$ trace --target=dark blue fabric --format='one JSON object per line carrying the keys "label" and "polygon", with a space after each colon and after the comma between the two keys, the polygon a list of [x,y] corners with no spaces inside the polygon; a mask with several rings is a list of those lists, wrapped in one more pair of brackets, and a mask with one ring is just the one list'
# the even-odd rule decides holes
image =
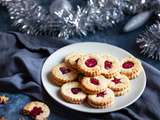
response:
{"label": "dark blue fabric", "polygon": [[[89,114],[82,113],[70,110],[57,103],[50,98],[44,90],[41,83],[40,74],[43,63],[46,58],[57,49],[69,44],[79,41],[99,41],[116,45],[122,47],[127,50],[128,50],[132,53],[138,57],[138,53],[132,48],[133,42],[129,42],[131,38],[124,36],[118,36],[114,38],[110,37],[110,38],[103,34],[99,33],[93,36],[92,35],[85,39],[78,39],[78,38],[67,40],[59,40],[51,38],[43,37],[34,37],[18,33],[4,33],[0,32],[0,42],[1,40],[0,49],[1,52],[0,57],[0,90],[3,91],[12,92],[13,94],[18,93],[25,93],[25,94],[46,102],[54,112],[52,112],[51,120],[53,119],[57,120],[68,119],[79,119],[88,120],[102,119],[125,120],[139,120],[148,119],[159,120],[160,118],[159,111],[160,113],[160,99],[159,95],[160,85],[159,79],[160,75],[160,71],[159,70],[144,62],[143,63],[147,76],[147,86],[142,96],[132,105],[119,111],[110,113],[93,115]],[[14,111],[12,111],[8,108],[7,114]],[[0,111],[3,111],[3,107],[0,107]],[[134,37],[137,33],[133,33]],[[157,68],[159,68],[159,64],[157,64]],[[128,43],[126,46],[125,42]]]}

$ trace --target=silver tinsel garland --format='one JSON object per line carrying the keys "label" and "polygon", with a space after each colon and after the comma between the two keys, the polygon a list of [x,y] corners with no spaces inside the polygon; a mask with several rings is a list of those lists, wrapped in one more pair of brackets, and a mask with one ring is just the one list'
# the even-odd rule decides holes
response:
{"label": "silver tinsel garland", "polygon": [[[30,34],[36,35],[43,34],[52,35],[57,37],[66,39],[74,35],[87,35],[87,32],[95,32],[95,27],[99,28],[100,29],[104,29],[109,27],[123,19],[123,13],[122,8],[119,3],[122,0],[88,0],[88,2],[87,6],[83,8],[79,6],[77,6],[77,10],[73,10],[72,8],[66,11],[66,7],[67,9],[71,6],[70,3],[66,0],[55,0],[53,6],[56,5],[60,5],[52,9],[51,13],[50,13],[41,6],[34,0],[2,0],[2,5],[8,6],[7,7],[10,14],[10,17],[13,21],[13,25],[17,27],[20,31]],[[66,2],[68,6],[65,6]]]}
{"label": "silver tinsel garland", "polygon": [[89,12],[88,18],[90,21],[90,22],[94,23],[95,26],[99,29],[104,29],[109,27],[115,24],[116,23],[117,23],[124,18],[123,10],[120,3],[122,1],[120,0],[89,0],[88,2],[88,6],[87,6],[89,9],[88,14]]}
{"label": "silver tinsel garland", "polygon": [[[94,33],[96,28],[102,30],[112,26],[122,20],[126,14],[136,14],[146,10],[152,13],[156,13],[155,14],[160,21],[160,0],[88,0],[86,7],[81,7],[77,5],[75,9],[73,9],[71,3],[66,0],[55,0],[50,7],[50,11],[48,11],[38,4],[37,0],[0,0],[0,4],[6,6],[9,12],[10,17],[13,21],[13,25],[17,27],[19,30],[28,34],[37,35],[48,35],[56,37],[63,39],[67,39],[75,35],[82,35],[86,36],[89,31]],[[159,51],[160,43],[160,23],[158,22],[154,24],[144,33],[136,40],[142,50],[142,53],[146,54],[150,57],[160,60],[160,49]],[[133,18],[136,19],[136,16]]]}
{"label": "silver tinsel garland", "polygon": [[8,6],[7,7],[10,14],[10,17],[13,21],[13,25],[17,27],[19,30],[28,34],[37,35],[41,34],[46,35],[50,35],[66,39],[74,35],[87,35],[87,32],[95,32],[95,28],[97,28],[101,30],[105,29],[117,23],[123,19],[124,17],[124,9],[136,12],[143,8],[143,6],[148,6],[148,4],[150,0],[88,0],[86,7],[82,8],[82,7],[77,6],[77,10],[73,10],[71,5],[69,1],[65,0],[55,0],[52,5],[50,11],[50,12],[45,9],[41,6],[34,0],[1,0],[2,5]]}
{"label": "silver tinsel garland", "polygon": [[[64,19],[61,19],[63,23],[63,25],[62,25],[58,34],[59,39],[60,38],[64,38],[66,39],[76,34],[79,35],[87,35],[87,31],[91,30],[92,25],[91,22],[89,22],[87,18],[88,14],[87,9],[79,8],[81,7],[77,6],[77,11],[67,11],[63,10],[63,9],[57,12],[56,10],[55,14],[60,18],[58,19],[62,18]],[[92,29],[94,29],[93,27]]]}
{"label": "silver tinsel garland", "polygon": [[13,21],[13,25],[17,27],[19,30],[28,34],[37,35],[48,35],[55,36],[57,37],[66,39],[72,36],[77,35],[87,35],[88,32],[95,32],[95,28],[97,28],[101,30],[108,28],[122,20],[123,20],[125,11],[126,12],[133,14],[131,13],[136,13],[141,11],[147,8],[152,8],[153,4],[156,5],[157,1],[158,0],[88,0],[86,7],[83,7],[77,6],[77,10],[73,10],[71,5],[69,1],[65,0],[55,0],[52,4],[50,11],[50,12],[45,9],[36,2],[38,1],[32,0],[1,0],[1,4],[7,7],[10,14],[10,17]]}
{"label": "silver tinsel garland", "polygon": [[147,55],[147,56],[152,58],[153,59],[160,60],[160,23],[158,22],[154,24],[150,27],[149,26],[149,30],[148,28],[147,31],[142,34],[137,38],[137,42],[142,50],[141,53],[145,54],[143,55]]}
{"label": "silver tinsel garland", "polygon": [[125,10],[125,12],[129,14],[133,14],[141,12],[144,10],[151,9],[152,4],[153,6],[153,1],[156,1],[154,0],[124,0],[124,3],[122,5]]}
{"label": "silver tinsel garland", "polygon": [[155,23],[149,27],[148,27],[144,33],[140,34],[136,41],[139,46],[140,50],[141,48],[141,53],[151,58],[156,60],[160,60],[160,0],[154,0],[150,2],[150,8],[153,12],[154,10],[154,16],[156,19],[156,23]]}
{"label": "silver tinsel garland", "polygon": [[42,6],[38,5],[36,1],[30,0],[9,0],[11,1],[6,1],[2,3],[6,5],[7,5],[8,10],[10,15],[10,17],[13,21],[13,25],[17,27],[19,30],[28,34],[37,35],[42,34],[53,35],[54,32],[57,31],[57,27],[58,29],[61,25],[61,21],[59,21],[57,16],[54,16],[54,17],[50,15],[49,14]]}

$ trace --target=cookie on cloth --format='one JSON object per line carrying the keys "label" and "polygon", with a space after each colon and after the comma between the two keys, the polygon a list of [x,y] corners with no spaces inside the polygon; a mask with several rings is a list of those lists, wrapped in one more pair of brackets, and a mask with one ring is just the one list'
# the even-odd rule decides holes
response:
{"label": "cookie on cloth", "polygon": [[9,100],[9,97],[8,97],[4,95],[0,96],[0,104],[7,104]]}
{"label": "cookie on cloth", "polygon": [[128,89],[128,87],[130,84],[130,80],[128,79],[129,78],[124,75],[119,74],[110,79],[111,81],[108,87],[114,91],[118,91],[125,90],[127,87]]}
{"label": "cookie on cloth", "polygon": [[87,76],[96,76],[101,74],[100,59],[100,57],[96,54],[87,54],[83,56],[78,60],[77,69],[78,67],[79,71],[83,73]]}
{"label": "cookie on cloth", "polygon": [[63,85],[63,84],[74,80],[77,79],[78,75],[77,71],[67,66],[66,63],[62,63],[58,65],[53,68],[51,74],[52,74],[51,79],[55,84],[60,86]]}
{"label": "cookie on cloth", "polygon": [[115,97],[116,96],[121,96],[127,93],[130,89],[130,84],[128,87],[122,90],[114,90]]}
{"label": "cookie on cloth", "polygon": [[121,62],[121,72],[120,73],[127,76],[130,80],[135,78],[140,74],[142,70],[142,66],[140,61],[136,58],[132,57],[128,57],[124,58]]}
{"label": "cookie on cloth", "polygon": [[85,100],[86,96],[86,94],[81,90],[79,82],[68,82],[70,83],[65,83],[61,88],[60,90],[61,94],[65,101],[76,104],[80,104],[81,103]]}
{"label": "cookie on cloth", "polygon": [[77,52],[73,52],[75,53],[72,53],[66,56],[64,62],[65,60],[65,64],[66,63],[70,66],[76,69],[77,67],[77,63],[80,57],[82,57],[83,53]]}
{"label": "cookie on cloth", "polygon": [[25,105],[23,109],[23,113],[26,115],[27,115],[36,120],[47,120],[48,116],[49,118],[50,111],[49,107],[45,104],[41,102],[37,101],[32,101],[34,102],[31,102]]}
{"label": "cookie on cloth", "polygon": [[106,90],[97,94],[92,95],[88,95],[88,97],[87,101],[89,105],[95,108],[104,108],[109,107],[113,104],[115,100],[115,96],[113,91],[111,89],[107,88]]}
{"label": "cookie on cloth", "polygon": [[111,78],[120,72],[120,64],[118,60],[118,59],[110,55],[104,54],[102,55],[101,56],[101,67],[102,71],[101,69],[102,76],[103,75],[107,78]]}
{"label": "cookie on cloth", "polygon": [[96,94],[105,90],[106,90],[110,82],[110,80],[107,80],[104,76],[100,75],[101,76],[91,77],[82,77],[84,78],[80,81],[81,83],[81,87],[83,91],[89,94]]}

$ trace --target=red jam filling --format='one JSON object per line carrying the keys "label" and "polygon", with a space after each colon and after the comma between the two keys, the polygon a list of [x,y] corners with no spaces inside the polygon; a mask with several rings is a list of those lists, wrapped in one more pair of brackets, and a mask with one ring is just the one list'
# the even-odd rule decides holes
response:
{"label": "red jam filling", "polygon": [[128,62],[123,63],[123,66],[122,64],[123,68],[128,69],[133,67],[134,65],[134,63],[130,61],[126,61]]}
{"label": "red jam filling", "polygon": [[60,67],[59,70],[60,70],[62,74],[66,74],[70,72],[71,72],[71,70],[65,67]]}
{"label": "red jam filling", "polygon": [[98,80],[95,78],[90,78],[90,82],[95,85],[99,85],[99,80]]}
{"label": "red jam filling", "polygon": [[106,91],[104,91],[99,93],[98,92],[97,97],[103,97],[107,94]]}
{"label": "red jam filling", "polygon": [[81,90],[80,88],[71,88],[71,92],[74,94],[78,94]]}
{"label": "red jam filling", "polygon": [[116,84],[121,83],[120,79],[121,80],[122,79],[115,78],[111,81],[114,82]]}
{"label": "red jam filling", "polygon": [[104,64],[105,69],[108,69],[112,68],[112,62],[106,60]]}
{"label": "red jam filling", "polygon": [[42,114],[40,113],[44,113],[43,112],[41,107],[33,107],[33,108],[29,113],[30,116],[34,118],[36,118],[36,116]]}
{"label": "red jam filling", "polygon": [[97,63],[96,59],[92,58],[90,58],[86,60],[85,63],[87,67],[93,67],[97,65]]}

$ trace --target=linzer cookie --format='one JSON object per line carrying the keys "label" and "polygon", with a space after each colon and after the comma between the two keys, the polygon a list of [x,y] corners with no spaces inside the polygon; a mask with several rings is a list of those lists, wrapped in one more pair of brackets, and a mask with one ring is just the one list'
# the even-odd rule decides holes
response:
{"label": "linzer cookie", "polygon": [[101,69],[102,76],[103,75],[107,78],[111,78],[120,72],[120,65],[118,59],[117,59],[114,57],[110,55],[104,55],[106,54],[102,55],[101,56],[101,67],[102,71]]}
{"label": "linzer cookie", "polygon": [[141,62],[137,59],[133,57],[128,57],[124,58],[121,62],[121,72],[120,73],[127,76],[129,79],[134,79],[135,78],[141,73],[142,69]]}
{"label": "linzer cookie", "polygon": [[67,66],[65,63],[62,63],[58,65],[53,68],[51,74],[52,72],[52,80],[55,84],[60,86],[63,85],[63,84],[74,80],[77,79],[78,75],[77,71],[73,69],[72,68]]}
{"label": "linzer cookie", "polygon": [[119,74],[110,79],[111,82],[110,83],[108,87],[114,91],[118,91],[125,90],[127,87],[128,89],[128,87],[130,84],[130,80],[128,79],[129,78],[124,75]]}
{"label": "linzer cookie", "polygon": [[88,100],[87,98],[88,103],[91,107],[98,108],[104,108],[109,107],[113,104],[115,100],[115,96],[113,91],[111,89],[107,88],[106,90],[96,94],[92,95],[88,95]]}
{"label": "linzer cookie", "polygon": [[100,59],[100,57],[98,55],[94,54],[89,54],[82,56],[78,61],[77,68],[78,66],[79,71],[80,71],[86,75],[87,76],[96,76],[101,74]]}
{"label": "linzer cookie", "polygon": [[79,82],[71,82],[64,84],[61,88],[61,94],[65,101],[76,104],[80,104],[81,103],[85,100],[86,96],[86,94],[81,90]]}
{"label": "linzer cookie", "polygon": [[128,87],[122,90],[114,90],[115,97],[116,96],[121,96],[127,93],[130,89],[130,84]]}
{"label": "linzer cookie", "polygon": [[77,69],[77,63],[80,57],[82,57],[83,53],[75,52],[73,53],[72,53],[66,56],[65,59],[65,63],[66,63],[70,66],[76,69]]}
{"label": "linzer cookie", "polygon": [[96,94],[105,90],[106,90],[110,82],[110,80],[107,80],[104,76],[100,75],[101,76],[91,77],[84,77],[81,81],[81,87],[83,90],[85,92],[89,94]]}
{"label": "linzer cookie", "polygon": [[25,105],[23,109],[23,113],[26,115],[27,115],[36,120],[47,120],[47,119],[49,116],[50,112],[49,107],[45,104],[41,102],[36,101],[32,101],[34,102],[31,102]]}

